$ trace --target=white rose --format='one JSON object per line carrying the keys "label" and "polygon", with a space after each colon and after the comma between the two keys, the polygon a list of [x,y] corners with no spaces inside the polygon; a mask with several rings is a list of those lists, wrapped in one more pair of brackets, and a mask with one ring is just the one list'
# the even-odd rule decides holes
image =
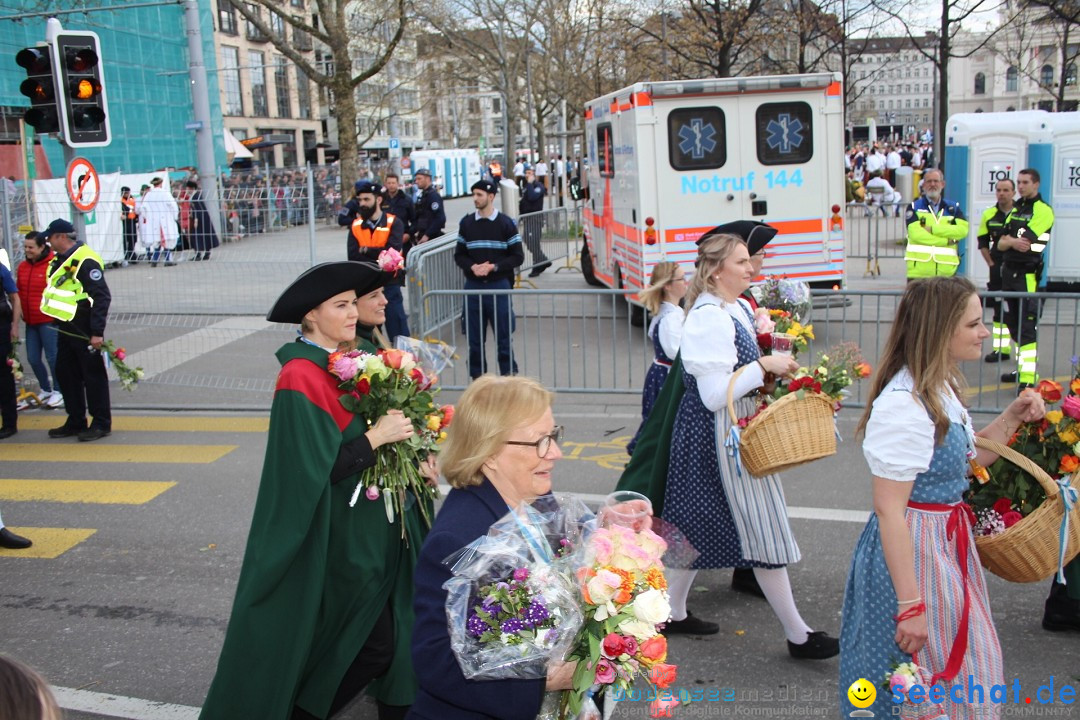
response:
{"label": "white rose", "polygon": [[619,632],[635,637],[640,643],[656,635],[655,623],[649,623],[634,619],[628,619],[620,623],[618,627]]}
{"label": "white rose", "polygon": [[633,602],[634,615],[639,620],[654,625],[667,621],[670,616],[670,605],[664,593],[657,589],[650,589],[638,595]]}

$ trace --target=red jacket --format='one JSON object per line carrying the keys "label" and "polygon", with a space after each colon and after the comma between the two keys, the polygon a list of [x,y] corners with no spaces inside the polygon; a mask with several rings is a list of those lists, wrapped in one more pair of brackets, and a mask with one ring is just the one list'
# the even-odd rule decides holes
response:
{"label": "red jacket", "polygon": [[49,264],[55,256],[54,252],[50,249],[47,254],[34,263],[26,259],[18,265],[16,282],[23,313],[23,318],[27,325],[36,325],[50,323],[55,320],[40,310],[42,294],[47,284],[47,275]]}

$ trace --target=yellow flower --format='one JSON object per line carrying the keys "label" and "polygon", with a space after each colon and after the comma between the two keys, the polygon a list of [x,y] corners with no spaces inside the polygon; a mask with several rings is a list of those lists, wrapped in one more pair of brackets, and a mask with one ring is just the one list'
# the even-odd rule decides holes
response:
{"label": "yellow flower", "polygon": [[1058,433],[1060,440],[1070,446],[1080,442],[1080,433],[1077,432],[1075,426],[1074,426]]}
{"label": "yellow flower", "polygon": [[1050,423],[1055,425],[1063,419],[1063,412],[1059,410],[1053,410],[1045,413],[1045,419]]}
{"label": "yellow flower", "polygon": [[441,425],[441,418],[436,415],[431,415],[427,417],[426,424],[427,429],[432,432],[436,432],[440,429]]}
{"label": "yellow flower", "polygon": [[803,328],[802,336],[811,339],[816,339],[813,333],[813,325],[809,324]]}

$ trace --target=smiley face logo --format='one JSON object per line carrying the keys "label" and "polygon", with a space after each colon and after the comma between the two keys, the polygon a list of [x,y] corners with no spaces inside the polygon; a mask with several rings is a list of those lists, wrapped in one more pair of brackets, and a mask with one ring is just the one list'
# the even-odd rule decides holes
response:
{"label": "smiley face logo", "polygon": [[864,709],[873,704],[876,698],[876,688],[867,680],[861,677],[849,687],[847,695],[850,702],[857,708]]}

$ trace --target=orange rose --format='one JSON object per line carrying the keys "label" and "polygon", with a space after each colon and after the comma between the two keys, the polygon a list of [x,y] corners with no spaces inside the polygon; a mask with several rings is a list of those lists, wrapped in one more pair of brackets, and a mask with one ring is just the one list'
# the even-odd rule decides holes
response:
{"label": "orange rose", "polygon": [[1080,377],[1072,380],[1070,384],[1070,388],[1071,392],[1075,395],[1080,395]]}
{"label": "orange rose", "polygon": [[870,376],[872,371],[870,365],[867,363],[863,362],[855,365],[855,369],[858,374],[859,378],[865,378]]}
{"label": "orange rose", "polygon": [[639,647],[639,653],[642,659],[649,665],[665,661],[667,656],[667,639],[662,635],[655,635],[642,643]]}
{"label": "orange rose", "polygon": [[450,425],[454,415],[455,409],[453,405],[445,405],[441,407],[442,415],[442,427],[446,427]]}
{"label": "orange rose", "polygon": [[404,351],[397,349],[384,349],[379,350],[379,354],[387,366],[393,369],[400,369],[404,361],[405,355]]}
{"label": "orange rose", "polygon": [[677,666],[664,663],[658,663],[653,666],[649,672],[649,679],[660,689],[666,689],[675,681],[676,677]]}
{"label": "orange rose", "polygon": [[1063,388],[1060,384],[1052,380],[1041,380],[1036,387],[1037,391],[1042,397],[1045,402],[1050,403],[1054,403],[1061,400]]}
{"label": "orange rose", "polygon": [[1062,459],[1058,471],[1064,474],[1073,474],[1080,466],[1080,458],[1074,455],[1065,455]]}

